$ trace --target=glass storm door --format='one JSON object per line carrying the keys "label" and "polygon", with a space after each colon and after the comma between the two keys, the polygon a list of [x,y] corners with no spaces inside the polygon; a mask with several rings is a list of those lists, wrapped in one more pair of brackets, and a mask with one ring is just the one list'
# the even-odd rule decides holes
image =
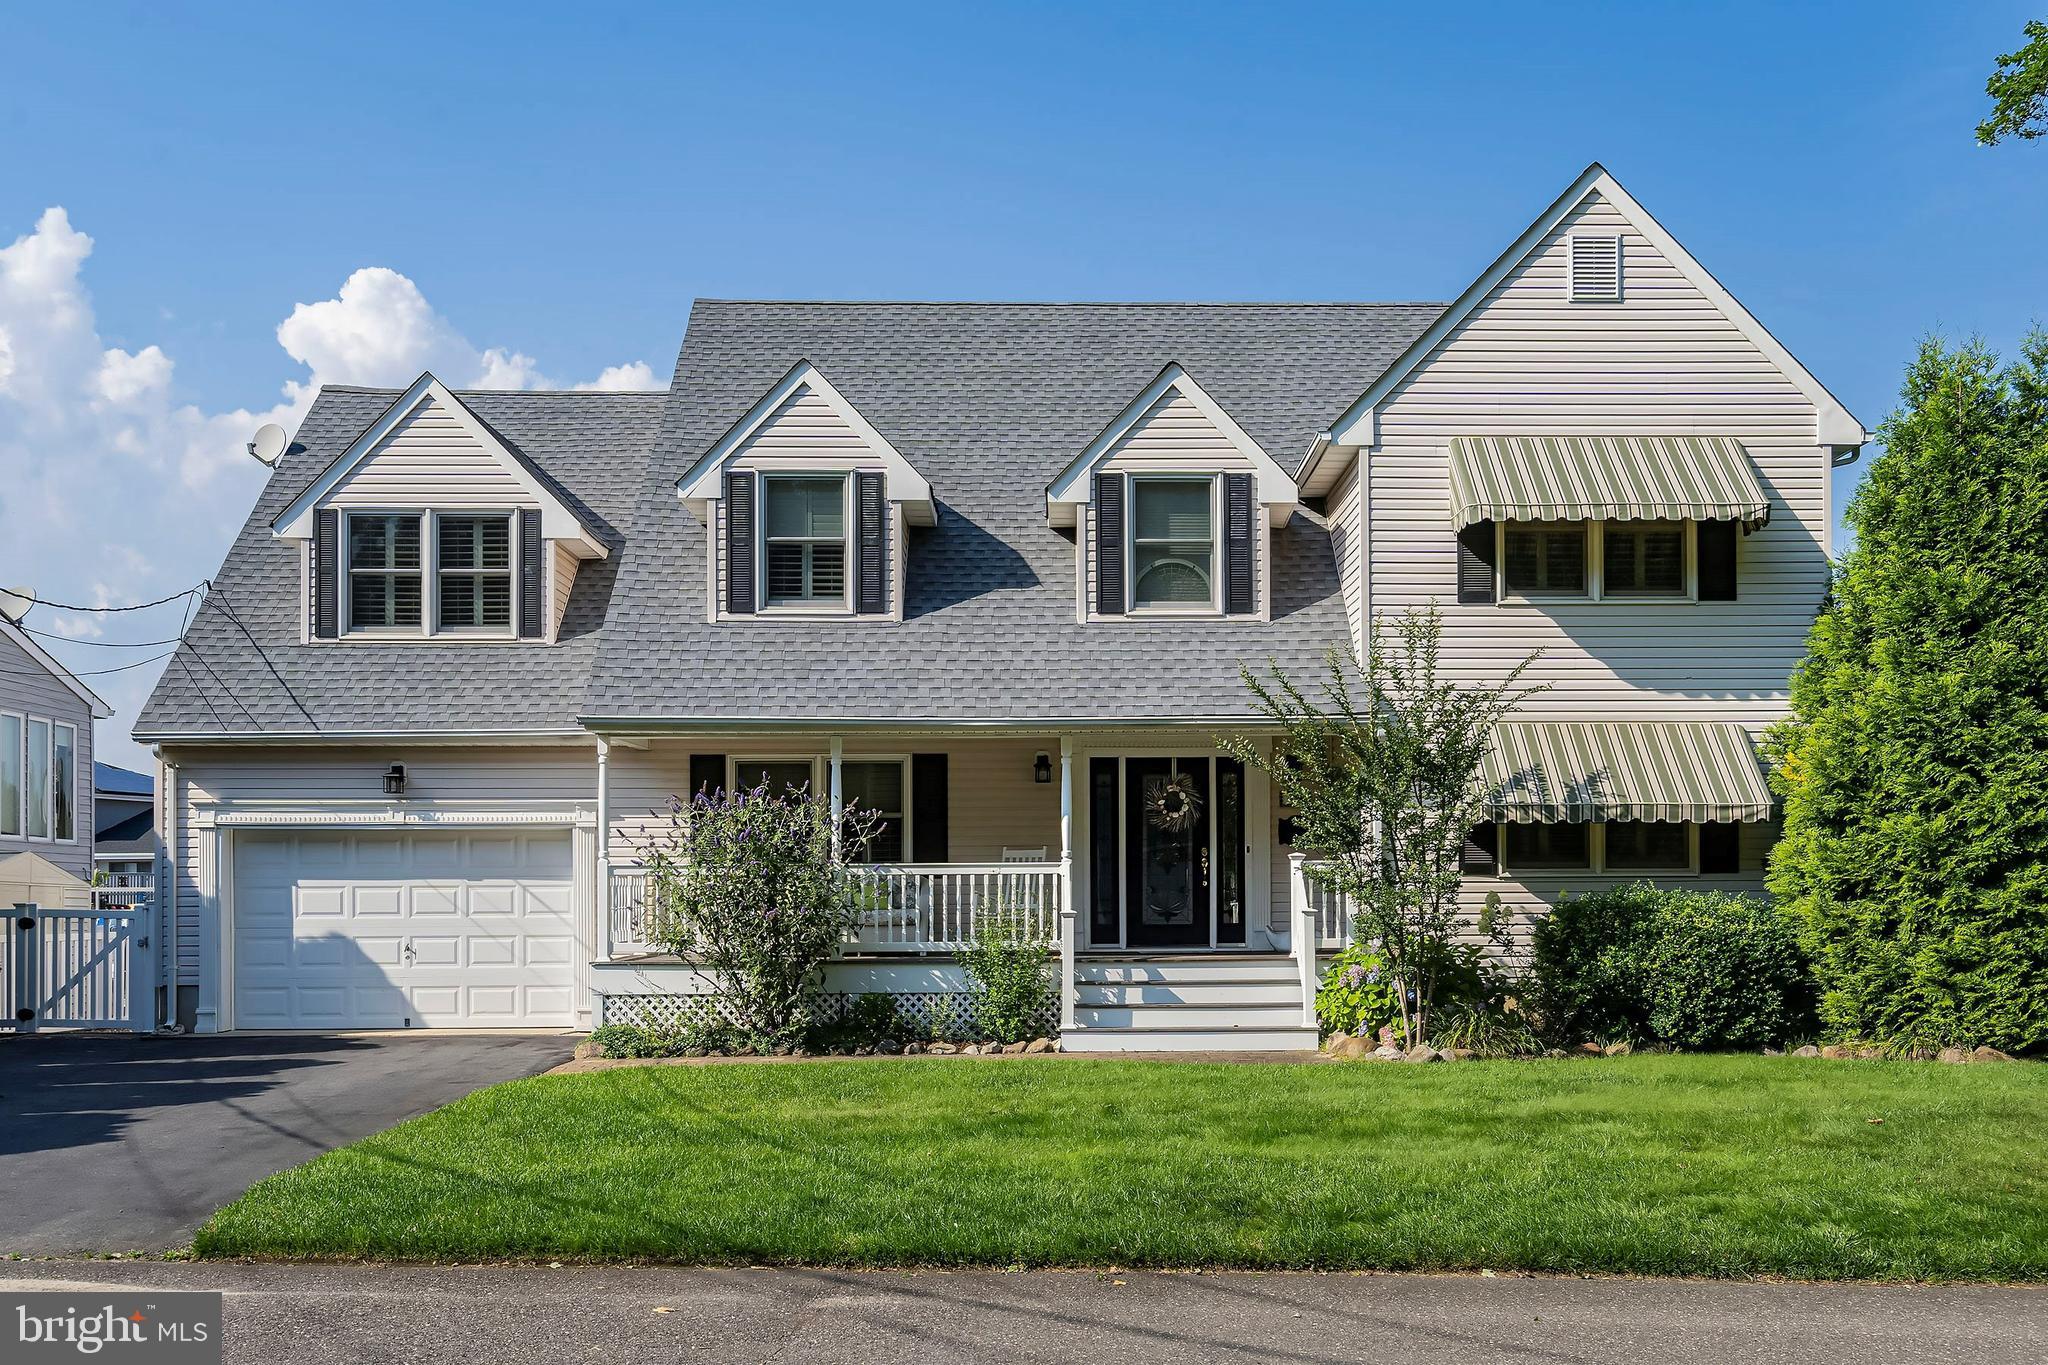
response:
{"label": "glass storm door", "polygon": [[1125,761],[1125,859],[1126,865],[1125,936],[1128,947],[1209,946],[1211,939],[1211,822],[1210,761],[1206,758],[1131,758]]}

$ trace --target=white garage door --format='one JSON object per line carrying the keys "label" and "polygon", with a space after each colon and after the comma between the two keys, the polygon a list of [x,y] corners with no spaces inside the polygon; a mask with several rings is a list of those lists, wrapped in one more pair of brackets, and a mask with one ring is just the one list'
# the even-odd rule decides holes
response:
{"label": "white garage door", "polygon": [[475,831],[457,832],[240,832],[234,842],[234,1023],[237,1028],[347,1028],[546,1026],[573,1024],[574,948],[571,841],[566,831]]}

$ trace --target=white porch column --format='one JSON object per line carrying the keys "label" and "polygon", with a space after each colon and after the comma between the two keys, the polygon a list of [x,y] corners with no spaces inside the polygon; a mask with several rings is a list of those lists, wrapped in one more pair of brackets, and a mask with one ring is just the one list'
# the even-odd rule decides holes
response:
{"label": "white porch column", "polygon": [[1315,998],[1317,984],[1316,971],[1316,912],[1309,898],[1305,869],[1306,855],[1298,850],[1289,853],[1291,916],[1291,949],[1297,965],[1302,993],[1303,1026],[1312,1028],[1317,1026]]}
{"label": "white porch column", "polygon": [[596,895],[594,899],[596,922],[594,938],[596,961],[609,961],[613,955],[611,859],[611,820],[609,786],[609,743],[600,736],[596,741],[597,767]]}
{"label": "white porch column", "polygon": [[1059,915],[1061,967],[1060,992],[1061,1027],[1064,1032],[1075,1028],[1077,993],[1075,978],[1079,912],[1074,904],[1073,850],[1074,766],[1072,735],[1061,735],[1060,740],[1060,876]]}
{"label": "white porch column", "polygon": [[841,829],[843,790],[842,784],[843,750],[844,746],[843,737],[834,735],[830,741],[829,762],[829,798],[832,823],[832,852],[836,862],[841,852]]}

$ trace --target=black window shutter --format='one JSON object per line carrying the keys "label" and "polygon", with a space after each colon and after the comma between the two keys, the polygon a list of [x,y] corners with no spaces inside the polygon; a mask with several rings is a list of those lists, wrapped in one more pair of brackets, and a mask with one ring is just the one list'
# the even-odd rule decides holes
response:
{"label": "black window shutter", "polygon": [[314,574],[313,633],[316,638],[333,639],[338,636],[338,592],[339,512],[335,509],[320,509],[314,515]]}
{"label": "black window shutter", "polygon": [[1252,492],[1252,476],[1248,474],[1226,474],[1225,479],[1225,537],[1226,593],[1225,609],[1228,614],[1248,614],[1255,610],[1253,574],[1253,544],[1255,519]]}
{"label": "black window shutter", "polygon": [[1125,613],[1125,476],[1120,473],[1098,473],[1095,477],[1094,497],[1095,521],[1096,601],[1098,615],[1120,615]]}
{"label": "black window shutter", "polygon": [[1700,870],[1702,874],[1732,874],[1740,871],[1740,825],[1731,823],[1707,823],[1699,826]]}
{"label": "black window shutter", "polygon": [[1457,534],[1457,600],[1461,603],[1493,603],[1496,599],[1496,553],[1497,541],[1494,522],[1486,519],[1463,528]]}
{"label": "black window shutter", "polygon": [[700,793],[716,794],[726,787],[726,758],[725,754],[705,753],[692,753],[689,758],[689,777],[690,789],[686,796],[693,798]]}
{"label": "black window shutter", "polygon": [[882,614],[888,610],[888,587],[887,506],[885,495],[885,476],[881,473],[861,472],[856,474],[857,549],[858,576],[856,609],[859,614]]}
{"label": "black window shutter", "polygon": [[1737,601],[1737,564],[1738,526],[1730,520],[1700,521],[1697,526],[1698,597],[1702,601]]}
{"label": "black window shutter", "polygon": [[520,607],[519,616],[519,637],[527,640],[544,636],[543,568],[543,547],[540,511],[522,508],[517,514]]}
{"label": "black window shutter", "polygon": [[949,861],[948,798],[948,756],[944,753],[916,753],[911,756],[912,861],[919,863],[941,863]]}
{"label": "black window shutter", "polygon": [[726,611],[731,614],[750,614],[755,611],[756,479],[750,471],[730,471],[725,475],[726,529]]}
{"label": "black window shutter", "polygon": [[1468,833],[1463,845],[1460,861],[1460,872],[1469,875],[1492,875],[1498,872],[1498,826],[1490,823],[1478,826]]}

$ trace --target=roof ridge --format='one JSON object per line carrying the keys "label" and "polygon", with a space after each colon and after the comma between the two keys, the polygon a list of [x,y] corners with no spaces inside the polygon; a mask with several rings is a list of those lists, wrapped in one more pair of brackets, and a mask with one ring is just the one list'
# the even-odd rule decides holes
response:
{"label": "roof ridge", "polygon": [[[458,396],[497,397],[506,396],[634,398],[666,398],[671,390],[666,386],[656,389],[603,390],[591,389],[487,389],[451,387],[448,391]],[[406,386],[394,387],[333,383],[320,384],[320,391],[395,397],[408,391]]]}
{"label": "roof ridge", "polygon": [[1344,308],[1349,309],[1446,308],[1449,301],[1429,300],[1147,300],[853,299],[728,297],[698,297],[693,304],[806,306],[810,307],[879,307],[1028,308],[1062,309],[1071,308],[1178,308],[1201,309],[1243,308]]}

